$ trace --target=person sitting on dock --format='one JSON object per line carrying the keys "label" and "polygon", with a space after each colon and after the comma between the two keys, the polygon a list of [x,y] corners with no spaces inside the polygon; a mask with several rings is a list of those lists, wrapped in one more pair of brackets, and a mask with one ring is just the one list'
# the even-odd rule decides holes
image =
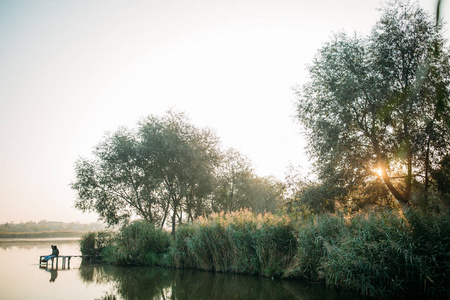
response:
{"label": "person sitting on dock", "polygon": [[42,262],[47,262],[48,260],[58,256],[59,254],[59,250],[58,250],[56,245],[51,245],[52,250],[52,254],[47,256],[43,259],[42,258]]}

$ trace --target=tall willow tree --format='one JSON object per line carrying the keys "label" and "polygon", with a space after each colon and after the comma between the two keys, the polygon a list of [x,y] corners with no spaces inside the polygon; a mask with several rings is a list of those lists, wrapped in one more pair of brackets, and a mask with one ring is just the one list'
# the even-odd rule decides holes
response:
{"label": "tall willow tree", "polygon": [[109,224],[117,224],[129,221],[132,216],[138,216],[149,222],[163,226],[167,220],[171,221],[172,233],[175,233],[176,226],[183,218],[183,213],[192,214],[192,202],[198,202],[213,191],[214,171],[219,159],[218,139],[209,130],[197,128],[190,124],[183,114],[170,112],[162,117],[150,116],[140,122],[136,130],[120,129],[116,132],[107,136],[95,149],[93,159],[79,159],[75,165],[76,179],[71,188],[77,191],[78,197],[75,207],[83,211],[94,211]]}
{"label": "tall willow tree", "polygon": [[343,33],[337,34],[319,50],[309,70],[311,80],[302,88],[297,90],[298,100],[298,118],[305,129],[309,145],[310,154],[315,157],[320,178],[327,183],[331,183],[344,195],[367,184],[377,174],[386,188],[401,203],[410,204],[414,183],[418,183],[428,189],[433,168],[437,168],[441,159],[449,153],[450,131],[449,87],[450,73],[447,50],[438,24],[416,4],[408,1],[391,1],[382,11],[382,15],[369,36],[363,37]]}

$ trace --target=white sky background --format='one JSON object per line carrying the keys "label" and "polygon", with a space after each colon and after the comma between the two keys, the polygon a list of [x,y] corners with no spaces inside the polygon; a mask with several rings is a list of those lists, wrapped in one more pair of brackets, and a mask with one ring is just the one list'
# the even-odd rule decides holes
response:
{"label": "white sky background", "polygon": [[[80,156],[90,157],[94,146],[100,142],[106,131],[115,131],[120,126],[134,127],[139,119],[150,114],[161,115],[170,108],[185,112],[195,126],[212,128],[221,140],[224,148],[233,147],[250,158],[259,176],[273,175],[282,180],[288,164],[309,166],[303,149],[305,145],[294,117],[295,112],[293,87],[306,82],[306,65],[311,62],[316,51],[337,31],[368,33],[379,17],[379,0],[307,1],[263,0],[209,0],[87,1],[0,0],[0,223],[9,222],[49,220],[91,222],[97,219],[96,214],[83,214],[74,208],[75,192],[68,186],[74,179],[74,163]],[[436,0],[422,0],[422,7],[430,12],[435,8]],[[444,0],[444,19],[449,4]]]}

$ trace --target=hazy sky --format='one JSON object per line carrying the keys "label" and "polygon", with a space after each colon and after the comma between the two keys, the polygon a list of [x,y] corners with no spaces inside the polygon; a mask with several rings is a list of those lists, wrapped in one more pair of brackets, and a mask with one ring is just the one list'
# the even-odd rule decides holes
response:
{"label": "hazy sky", "polygon": [[[120,126],[134,127],[139,119],[150,114],[161,115],[170,108],[185,112],[196,126],[213,128],[225,148],[233,147],[250,158],[257,173],[262,176],[273,175],[282,180],[288,164],[308,166],[299,126],[294,119],[295,109],[292,88],[306,81],[306,67],[322,44],[338,31],[368,33],[379,16],[380,0],[291,0],[168,0],[128,1],[0,0],[0,223],[11,221],[47,220],[88,222],[97,220],[96,214],[83,214],[74,208],[75,192],[68,186],[74,179],[74,163],[80,156],[88,157],[107,131],[115,131]],[[422,7],[429,11],[434,10],[436,0],[422,0]],[[444,18],[448,6],[444,0]]]}

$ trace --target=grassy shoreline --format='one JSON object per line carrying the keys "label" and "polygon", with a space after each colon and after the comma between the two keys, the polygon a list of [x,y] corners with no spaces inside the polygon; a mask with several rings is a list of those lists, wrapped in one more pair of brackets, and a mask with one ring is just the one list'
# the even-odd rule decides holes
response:
{"label": "grassy shoreline", "polygon": [[413,294],[429,298],[450,299],[450,216],[426,214],[410,208],[403,213],[387,210],[358,213],[353,215],[333,214],[314,215],[302,220],[294,222],[285,216],[255,215],[248,211],[242,211],[229,214],[216,214],[179,227],[175,237],[144,222],[136,222],[124,227],[117,233],[98,232],[85,235],[80,242],[82,254],[102,255],[106,263],[121,265],[139,265],[187,268],[219,272],[247,274],[322,282],[329,286],[341,287],[363,295],[379,298],[393,298]]}

